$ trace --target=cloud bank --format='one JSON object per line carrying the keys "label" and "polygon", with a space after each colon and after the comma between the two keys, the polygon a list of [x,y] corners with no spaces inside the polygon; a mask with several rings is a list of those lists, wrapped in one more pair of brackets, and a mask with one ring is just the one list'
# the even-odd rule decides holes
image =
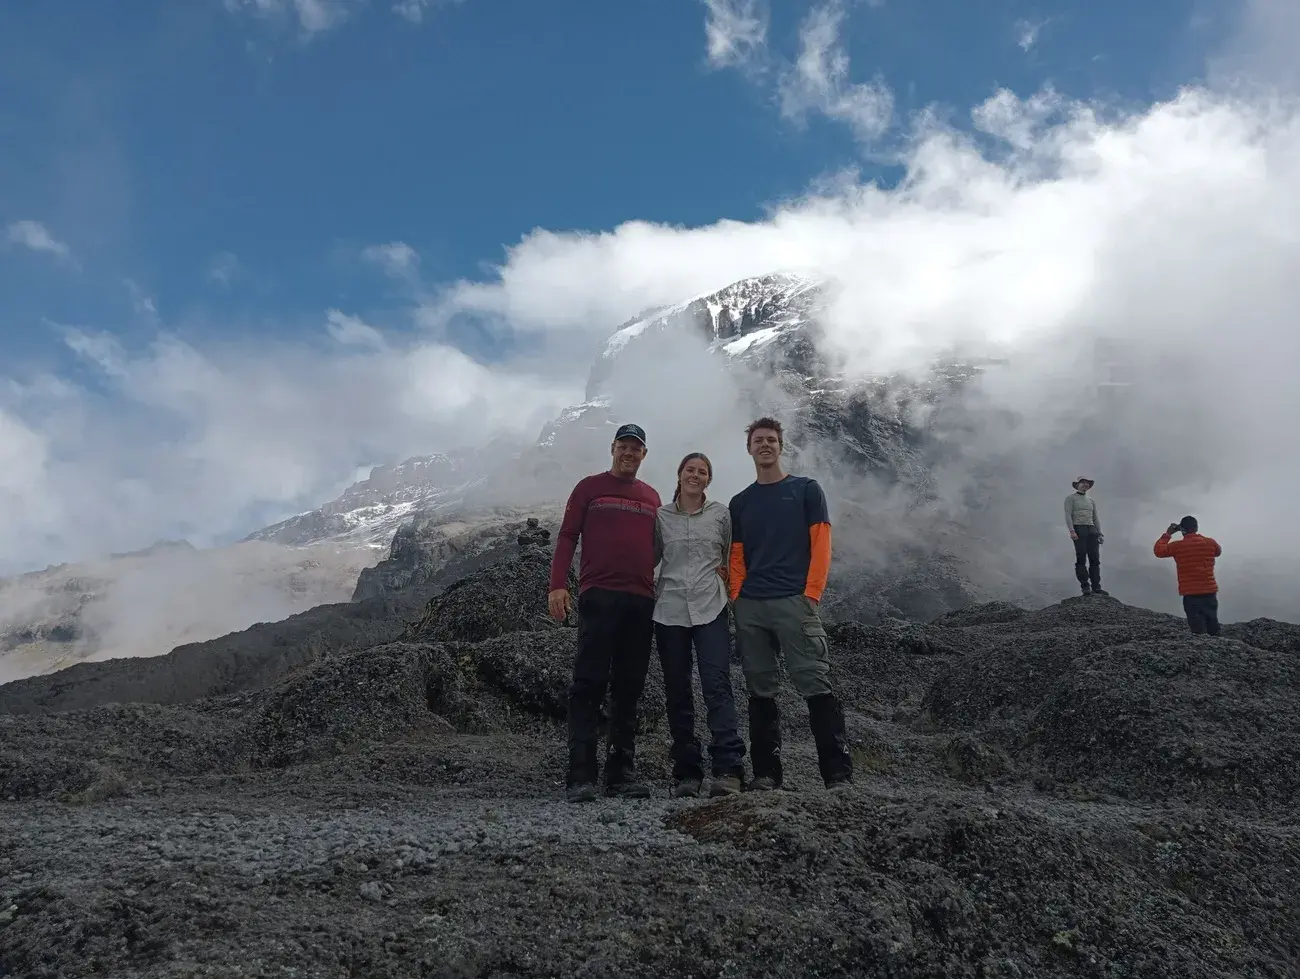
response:
{"label": "cloud bank", "polygon": [[199,546],[234,537],[295,510],[309,510],[338,493],[360,465],[483,441],[501,431],[533,435],[557,409],[578,397],[580,385],[507,367],[488,367],[453,347],[420,336],[387,332],[335,309],[312,340],[213,343],[200,349],[166,326],[144,347],[129,347],[112,334],[65,327],[63,335],[84,383],[47,373],[9,379],[0,389],[0,550],[9,571],[142,546],[160,537],[186,537]]}
{"label": "cloud bank", "polygon": [[[1300,113],[1294,100],[1274,93],[1248,96],[1189,86],[1177,98],[1133,113],[1044,93],[1025,99],[1003,90],[975,108],[962,130],[921,117],[898,149],[906,175],[894,188],[848,178],[776,210],[765,221],[682,228],[635,222],[599,234],[534,233],[513,247],[494,280],[460,283],[447,300],[551,337],[569,331],[601,332],[638,309],[674,301],[775,269],[813,270],[835,284],[836,298],[826,316],[827,343],[849,373],[860,377],[897,372],[920,377],[937,356],[996,355],[1010,360],[981,387],[986,424],[940,476],[941,496],[953,505],[978,490],[1004,546],[1024,545],[1023,566],[1059,578],[1069,569],[1060,509],[1072,477],[1090,473],[1114,516],[1108,535],[1108,561],[1147,561],[1151,543],[1166,523],[1190,511],[1225,542],[1224,580],[1250,575],[1255,606],[1293,615],[1296,561],[1286,528],[1291,518],[1288,488],[1300,477],[1294,446],[1300,391],[1292,380],[1300,349],[1294,318],[1300,296]],[[1108,370],[1128,384],[1097,386]],[[993,423],[1005,410],[1015,414],[1015,425]],[[993,459],[1002,467],[998,480],[984,474]],[[1174,591],[1162,578],[1166,606]]]}

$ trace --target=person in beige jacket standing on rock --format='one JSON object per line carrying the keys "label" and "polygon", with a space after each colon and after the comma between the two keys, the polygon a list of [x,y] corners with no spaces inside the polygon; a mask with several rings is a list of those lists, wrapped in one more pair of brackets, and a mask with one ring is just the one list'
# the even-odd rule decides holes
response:
{"label": "person in beige jacket standing on rock", "polygon": [[1075,558],[1075,574],[1084,595],[1108,595],[1101,587],[1100,556],[1100,547],[1104,539],[1096,501],[1087,494],[1094,485],[1094,481],[1086,477],[1080,477],[1072,483],[1075,492],[1066,497],[1064,506],[1065,520],[1070,539],[1074,542]]}

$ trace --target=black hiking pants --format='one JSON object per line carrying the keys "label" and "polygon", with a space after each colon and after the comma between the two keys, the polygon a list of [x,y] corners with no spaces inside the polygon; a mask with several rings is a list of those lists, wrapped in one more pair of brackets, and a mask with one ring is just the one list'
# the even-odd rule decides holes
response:
{"label": "black hiking pants", "polygon": [[697,664],[711,738],[710,761],[713,776],[743,775],[742,761],[746,748],[738,732],[738,722],[730,676],[730,633],[726,606],[712,622],[696,626],[672,626],[655,623],[656,643],[664,676],[667,717],[672,738],[673,779],[703,779],[701,744],[695,733],[695,702],[692,678],[693,659]]}
{"label": "black hiking pants", "polygon": [[1220,625],[1218,617],[1218,609],[1217,592],[1198,595],[1187,595],[1182,597],[1183,607],[1192,634],[1207,634],[1214,636],[1220,635]]}
{"label": "black hiking pants", "polygon": [[597,742],[600,711],[607,688],[610,696],[605,773],[606,785],[617,785],[631,780],[634,770],[636,716],[648,668],[652,640],[654,599],[624,592],[592,588],[582,593],[578,602],[579,620],[578,641],[568,705],[569,751],[567,787],[597,781]]}
{"label": "black hiking pants", "polygon": [[1080,585],[1086,588],[1090,585],[1093,590],[1101,589],[1100,550],[1100,535],[1093,526],[1075,525],[1076,538],[1073,542],[1075,553],[1075,573]]}

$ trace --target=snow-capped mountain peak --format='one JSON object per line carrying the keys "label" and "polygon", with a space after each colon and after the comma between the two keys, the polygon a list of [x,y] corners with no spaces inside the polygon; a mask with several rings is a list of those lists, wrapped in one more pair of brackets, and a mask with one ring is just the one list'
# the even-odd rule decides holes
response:
{"label": "snow-capped mountain peak", "polygon": [[806,274],[784,271],[739,280],[721,289],[698,295],[683,302],[644,313],[619,327],[604,344],[589,376],[586,395],[589,404],[600,401],[614,362],[625,353],[629,345],[657,333],[685,330],[705,340],[712,348],[733,356],[753,356],[768,344],[804,329],[815,322],[817,311],[823,299],[825,281]]}

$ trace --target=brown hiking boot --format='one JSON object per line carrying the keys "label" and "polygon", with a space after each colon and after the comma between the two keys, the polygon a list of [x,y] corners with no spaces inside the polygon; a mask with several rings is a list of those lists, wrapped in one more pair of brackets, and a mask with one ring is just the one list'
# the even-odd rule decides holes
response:
{"label": "brown hiking boot", "polygon": [[726,775],[713,778],[710,788],[709,797],[714,798],[736,795],[740,794],[743,788],[741,777],[734,775]]}

